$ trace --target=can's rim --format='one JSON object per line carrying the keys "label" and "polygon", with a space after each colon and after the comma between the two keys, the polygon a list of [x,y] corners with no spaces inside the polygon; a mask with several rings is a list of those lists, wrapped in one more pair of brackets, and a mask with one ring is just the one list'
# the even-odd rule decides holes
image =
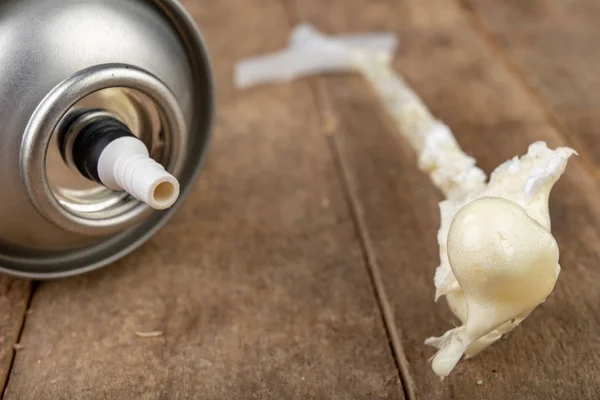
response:
{"label": "can's rim", "polygon": [[[93,271],[116,261],[131,253],[154,235],[180,207],[183,201],[179,201],[168,210],[160,212],[154,211],[149,218],[137,225],[111,237],[101,243],[59,257],[52,254],[48,254],[35,260],[23,257],[0,257],[0,272],[27,279],[48,280],[66,278]],[[192,67],[194,76],[201,77],[196,83],[201,102],[198,112],[204,118],[195,120],[194,125],[187,128],[194,134],[201,133],[203,151],[198,156],[195,163],[182,178],[182,187],[180,199],[184,200],[201,173],[213,136],[214,112],[216,98],[214,76],[207,46],[193,18],[178,0],[152,0],[155,6],[162,11],[178,33],[186,48]],[[64,265],[61,271],[55,268],[57,263]]]}
{"label": "can's rim", "polygon": [[149,96],[158,107],[172,145],[169,161],[165,168],[176,177],[181,173],[185,159],[187,133],[188,129],[182,112],[173,94],[160,80],[148,72],[133,66],[122,64],[107,64],[91,67],[81,71],[57,85],[40,103],[33,114],[26,128],[22,141],[20,163],[21,175],[30,199],[42,216],[57,226],[67,231],[89,235],[105,236],[119,232],[134,225],[150,215],[153,210],[146,204],[139,202],[132,208],[117,215],[102,219],[90,219],[70,212],[58,202],[51,188],[46,171],[46,157],[49,144],[56,127],[64,117],[81,99],[100,90],[114,87],[134,89],[142,92]]}

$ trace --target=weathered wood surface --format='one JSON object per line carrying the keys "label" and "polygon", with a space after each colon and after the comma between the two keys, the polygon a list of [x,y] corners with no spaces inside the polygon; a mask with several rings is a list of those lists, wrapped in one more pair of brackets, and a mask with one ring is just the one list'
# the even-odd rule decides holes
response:
{"label": "weathered wood surface", "polygon": [[480,34],[487,37],[490,45],[496,47],[501,58],[540,102],[568,140],[582,150],[582,154],[597,170],[600,166],[600,118],[597,111],[600,100],[600,80],[598,70],[600,63],[600,54],[597,50],[597,43],[600,36],[600,2],[593,0],[508,0],[504,1],[486,0],[461,0]]}
{"label": "weathered wood surface", "polygon": [[[417,169],[415,156],[390,123],[367,86],[359,77],[336,77],[319,78],[315,87],[325,106],[323,112],[337,124],[334,136],[366,232],[365,236],[373,253],[374,267],[380,271],[389,303],[394,312],[394,322],[408,366],[403,380],[409,384],[409,393],[420,399],[585,399],[600,399],[600,382],[597,377],[600,358],[600,293],[598,289],[600,245],[598,190],[592,175],[581,158],[572,160],[565,176],[552,193],[551,208],[554,233],[560,243],[563,272],[554,294],[525,321],[522,326],[477,358],[460,364],[451,376],[441,383],[431,371],[427,359],[435,352],[422,344],[427,336],[440,334],[457,323],[443,302],[433,305],[432,277],[438,262],[435,234],[439,224],[437,205],[440,196]],[[545,112],[470,23],[470,19],[455,2],[378,0],[295,0],[298,17],[329,33],[356,31],[391,30],[399,33],[401,43],[395,65],[437,115],[454,129],[462,146],[477,158],[487,172],[515,154],[523,154],[532,141],[545,140],[552,146],[564,144],[564,139],[548,122]],[[511,30],[510,22],[504,19],[505,30]]]}
{"label": "weathered wood surface", "polygon": [[[599,53],[593,47],[600,7],[592,1],[392,0],[184,0],[208,40],[215,64],[220,100],[214,144],[202,178],[176,217],[145,247],[113,266],[79,278],[37,286],[6,391],[5,399],[60,398],[86,399],[225,398],[278,398],[391,399],[407,397],[422,399],[600,399],[600,289],[600,210],[596,168],[600,163],[600,140],[596,139],[594,106],[599,98],[594,72]],[[435,237],[439,222],[437,203],[441,197],[418,167],[412,150],[399,134],[361,77],[336,75],[237,92],[231,82],[234,63],[243,57],[283,47],[291,25],[302,19],[329,33],[394,30],[402,40],[395,65],[436,114],[453,128],[461,144],[488,172],[505,159],[524,152],[531,141],[545,140],[552,146],[571,143],[583,156],[573,160],[551,196],[552,227],[561,249],[562,272],[555,293],[514,332],[475,359],[460,363],[452,375],[440,383],[427,361],[434,351],[422,344],[426,337],[440,334],[457,322],[442,301],[434,305],[432,278],[438,259]],[[28,299],[30,283],[0,277],[0,310],[3,314],[0,342],[0,381],[8,370]],[[135,332],[161,331],[161,336],[141,338]]]}
{"label": "weathered wood surface", "polygon": [[10,370],[16,345],[18,344],[19,335],[21,331],[32,289],[32,285],[30,281],[4,276],[0,276],[0,390],[4,390]]}
{"label": "weathered wood surface", "polygon": [[[146,246],[115,265],[89,275],[65,281],[40,284],[32,301],[33,313],[27,318],[5,399],[231,399],[270,398],[402,399],[403,393],[363,256],[310,89],[305,83],[268,88],[239,93],[232,88],[232,64],[241,57],[282,47],[290,30],[284,6],[280,1],[219,0],[185,2],[206,36],[214,61],[221,93],[214,144],[202,178],[176,217]],[[142,338],[134,332],[160,331],[163,335]]]}

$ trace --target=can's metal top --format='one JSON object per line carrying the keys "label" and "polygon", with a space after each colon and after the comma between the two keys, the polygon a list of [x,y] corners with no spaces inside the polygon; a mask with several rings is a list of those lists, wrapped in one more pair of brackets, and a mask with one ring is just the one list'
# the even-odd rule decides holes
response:
{"label": "can's metal top", "polygon": [[196,178],[209,140],[214,102],[212,74],[206,49],[194,21],[176,0],[4,0],[0,5],[0,124],[3,128],[0,146],[0,187],[4,193],[0,215],[0,269],[14,274],[39,278],[65,276],[96,268],[117,259],[144,241],[158,229],[175,209],[157,212],[121,193],[108,193],[68,171],[57,149],[57,133],[71,110],[90,105],[102,108],[129,125],[133,132],[148,145],[152,156],[163,164],[180,181],[182,198]]}

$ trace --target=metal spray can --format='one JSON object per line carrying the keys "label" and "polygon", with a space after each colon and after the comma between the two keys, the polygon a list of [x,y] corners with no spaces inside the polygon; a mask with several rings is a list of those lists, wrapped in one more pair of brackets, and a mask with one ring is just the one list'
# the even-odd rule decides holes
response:
{"label": "metal spray can", "polygon": [[0,5],[0,198],[0,272],[38,279],[66,277],[95,269],[119,259],[143,243],[166,222],[197,177],[209,142],[214,102],[211,66],[202,38],[192,19],[177,0],[1,0]]}

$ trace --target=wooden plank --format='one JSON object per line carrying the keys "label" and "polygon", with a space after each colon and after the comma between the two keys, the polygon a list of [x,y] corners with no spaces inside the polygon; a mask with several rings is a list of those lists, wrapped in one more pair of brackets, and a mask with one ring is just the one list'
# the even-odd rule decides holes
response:
{"label": "wooden plank", "polygon": [[[203,176],[179,213],[149,244],[117,264],[82,277],[40,285],[33,299],[34,312],[27,321],[5,399],[57,398],[82,399],[110,398],[127,399],[228,399],[265,398],[402,399],[403,394],[354,227],[308,86],[304,83],[235,93],[230,83],[233,61],[253,53],[272,50],[284,44],[289,30],[283,6],[275,0],[186,1],[206,36],[214,59],[221,93],[214,144]],[[135,332],[162,332],[152,337],[138,337]]]}
{"label": "wooden plank", "polygon": [[[356,27],[368,26],[372,29],[383,29],[404,27],[408,25],[415,27],[447,26],[454,26],[463,18],[461,10],[454,4],[445,0],[403,0],[390,7],[390,0],[372,0],[368,4],[361,0],[348,0],[344,1],[332,0],[323,0],[318,2],[312,1],[311,6],[306,7],[300,2],[296,2],[300,7],[300,12],[303,17],[320,24],[325,29],[327,28],[332,31],[346,31],[348,26]],[[293,0],[286,0],[288,4],[294,4]],[[394,19],[397,23],[391,23]]]}
{"label": "wooden plank", "polygon": [[[441,198],[418,168],[413,151],[393,127],[366,83],[359,77],[330,76],[318,80],[316,86],[323,99],[323,111],[337,126],[334,136],[360,216],[366,229],[363,235],[373,253],[374,267],[381,272],[397,330],[409,367],[405,380],[414,383],[412,395],[420,399],[478,398],[493,399],[591,399],[600,397],[600,383],[596,376],[600,350],[600,293],[597,288],[600,271],[597,266],[600,255],[600,214],[596,199],[600,195],[594,180],[580,158],[573,161],[551,196],[553,231],[560,245],[563,271],[555,292],[515,331],[476,358],[459,364],[451,376],[440,382],[431,370],[428,359],[435,351],[422,345],[427,336],[440,334],[457,322],[444,303],[434,304],[433,275],[438,262],[436,233],[439,223],[437,203]],[[524,153],[531,142],[542,139],[553,147],[565,142],[545,119],[543,111],[472,28],[465,17],[451,24],[423,26],[399,11],[408,3],[397,0],[379,1],[380,15],[367,14],[370,0],[355,0],[346,13],[323,12],[321,0],[295,0],[298,16],[324,32],[335,33],[391,29],[398,32],[401,44],[395,65],[436,114],[454,129],[463,148],[478,158],[482,167],[489,172],[501,162],[515,155]],[[436,15],[446,12],[425,1],[411,4]],[[327,1],[328,9],[342,8],[346,0]]]}
{"label": "wooden plank", "polygon": [[22,279],[17,279],[4,275],[0,275],[0,390],[4,390],[10,370],[14,355],[15,347],[18,343],[21,330],[25,317],[32,289],[32,285],[30,281]]}
{"label": "wooden plank", "polygon": [[489,36],[490,42],[497,46],[506,63],[512,67],[515,73],[539,99],[560,128],[581,154],[592,163],[596,171],[600,171],[600,135],[597,127],[600,121],[596,111],[600,102],[600,83],[596,68],[600,63],[600,53],[595,49],[600,32],[598,21],[600,14],[600,3],[594,0],[576,0],[572,1],[552,0],[512,0],[499,2],[492,0],[461,0],[472,16],[473,21],[482,33]]}

